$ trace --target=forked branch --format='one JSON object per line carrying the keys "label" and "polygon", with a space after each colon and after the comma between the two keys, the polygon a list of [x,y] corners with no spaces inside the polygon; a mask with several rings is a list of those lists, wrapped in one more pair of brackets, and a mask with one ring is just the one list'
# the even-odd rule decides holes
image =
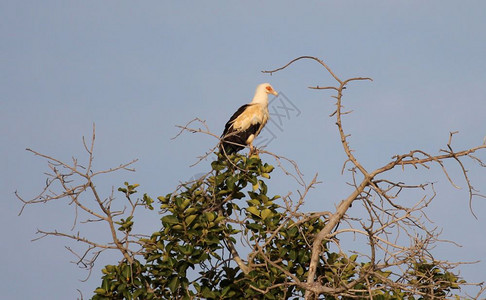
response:
{"label": "forked branch", "polygon": [[[85,165],[80,164],[76,158],[69,163],[31,149],[26,150],[46,160],[50,170],[47,174],[46,184],[41,193],[27,201],[16,192],[16,196],[22,203],[22,207],[19,213],[20,216],[27,205],[67,200],[67,204],[73,206],[75,210],[75,219],[72,230],[76,227],[79,212],[83,212],[83,216],[88,216],[80,223],[100,222],[106,222],[110,231],[111,240],[106,242],[98,242],[86,237],[80,236],[79,232],[75,234],[63,232],[56,230],[37,230],[40,237],[35,240],[48,236],[55,236],[67,238],[88,245],[88,251],[83,254],[75,254],[81,259],[76,263],[91,267],[102,250],[113,249],[118,250],[130,264],[135,256],[140,254],[139,250],[132,249],[132,242],[130,238],[136,236],[129,231],[119,232],[116,225],[124,211],[113,210],[111,206],[115,197],[111,194],[107,197],[102,197],[97,190],[94,180],[101,174],[109,174],[120,170],[135,171],[131,166],[138,160],[134,160],[109,169],[97,171],[93,170],[95,134],[94,124],[92,134],[89,145],[83,136],[83,144],[87,157]],[[128,212],[128,216],[134,217],[135,205],[128,199],[132,209]],[[72,249],[68,247],[71,252],[76,253]],[[93,254],[88,257],[90,250]]]}
{"label": "forked branch", "polygon": [[[347,158],[345,163],[352,163],[353,167],[349,169],[354,177],[351,185],[355,188],[347,197],[338,204],[334,213],[330,214],[325,227],[314,238],[306,285],[307,284],[306,299],[313,299],[324,291],[321,283],[316,281],[316,272],[319,259],[323,253],[324,245],[337,235],[347,232],[353,232],[368,236],[373,262],[377,252],[383,253],[388,264],[376,265],[372,271],[374,275],[380,277],[378,271],[393,266],[402,267],[428,251],[433,243],[440,242],[433,230],[427,229],[420,217],[428,219],[423,209],[435,196],[432,185],[433,195],[428,199],[424,197],[413,208],[408,208],[395,204],[397,198],[403,188],[412,189],[424,189],[428,184],[423,184],[411,186],[401,183],[395,184],[382,176],[397,166],[405,167],[409,165],[414,167],[421,166],[428,168],[431,163],[438,163],[452,185],[456,187],[442,162],[452,159],[458,163],[468,186],[470,207],[474,196],[485,197],[474,190],[461,159],[465,157],[470,157],[484,167],[482,160],[470,154],[486,148],[485,144],[461,151],[453,151],[451,144],[453,132],[450,137],[447,150],[441,150],[446,154],[436,155],[431,155],[421,150],[413,150],[406,154],[397,155],[388,164],[369,172],[354,155],[348,140],[349,135],[344,129],[342,117],[350,112],[342,111],[343,92],[347,84],[353,81],[373,80],[367,77],[357,77],[344,80],[334,73],[326,63],[316,57],[308,56],[302,56],[292,60],[282,67],[262,72],[270,74],[283,70],[299,60],[308,59],[318,62],[332,77],[337,82],[337,86],[315,86],[309,88],[317,90],[330,90],[335,91],[336,109],[330,116],[335,117],[341,143]],[[366,225],[361,221],[362,230],[351,228],[333,232],[338,225],[343,222],[351,224],[352,220],[345,215],[353,203],[361,200],[369,213],[370,224]],[[404,247],[397,244],[400,233],[411,240],[413,246]],[[417,290],[404,284],[383,279],[393,286],[408,290]],[[416,238],[415,230],[422,230],[427,237],[426,242]],[[386,182],[391,185],[385,190],[378,186],[379,182]],[[380,206],[375,201],[373,195],[382,200]],[[374,289],[368,289],[368,294],[372,297]],[[367,275],[362,275],[361,280],[367,281]],[[390,196],[391,190],[396,190],[396,195]],[[361,175],[361,180],[357,182],[357,174]],[[442,264],[446,270],[448,265]],[[397,230],[395,234],[390,233]],[[420,293],[425,295],[427,292]]]}

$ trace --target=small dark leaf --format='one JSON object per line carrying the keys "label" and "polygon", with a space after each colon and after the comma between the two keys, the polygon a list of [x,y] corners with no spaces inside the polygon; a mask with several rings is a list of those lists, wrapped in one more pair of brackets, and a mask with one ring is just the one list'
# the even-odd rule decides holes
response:
{"label": "small dark leaf", "polygon": [[168,215],[166,216],[165,216],[161,219],[164,224],[177,224],[179,223],[179,219],[176,216],[172,215]]}

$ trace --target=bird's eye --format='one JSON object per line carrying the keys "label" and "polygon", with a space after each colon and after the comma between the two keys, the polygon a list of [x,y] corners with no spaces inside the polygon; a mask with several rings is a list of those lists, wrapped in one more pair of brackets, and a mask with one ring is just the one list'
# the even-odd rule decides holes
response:
{"label": "bird's eye", "polygon": [[272,87],[268,86],[265,88],[269,91],[273,90],[272,89]]}

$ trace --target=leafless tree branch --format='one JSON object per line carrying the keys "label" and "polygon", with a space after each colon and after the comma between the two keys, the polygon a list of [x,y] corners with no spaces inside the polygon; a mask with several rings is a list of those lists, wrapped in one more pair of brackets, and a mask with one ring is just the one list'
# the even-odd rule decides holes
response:
{"label": "leafless tree branch", "polygon": [[[35,240],[49,236],[63,237],[77,242],[81,242],[89,247],[81,255],[68,246],[68,250],[78,257],[76,264],[81,265],[86,269],[91,270],[99,254],[105,250],[118,250],[129,263],[133,262],[134,257],[141,254],[140,250],[133,249],[131,245],[139,245],[138,238],[130,239],[137,236],[129,231],[124,232],[117,230],[116,225],[125,210],[112,210],[111,206],[114,199],[113,191],[108,197],[102,197],[99,193],[94,181],[99,175],[112,173],[120,170],[135,171],[131,167],[137,160],[131,161],[109,169],[97,171],[93,170],[95,137],[96,137],[94,123],[92,133],[89,143],[83,136],[83,145],[87,158],[86,166],[81,165],[76,158],[72,158],[71,164],[31,149],[26,150],[46,160],[50,171],[46,173],[46,185],[38,195],[27,201],[16,192],[16,196],[22,203],[22,207],[19,213],[20,216],[27,205],[66,200],[68,205],[74,206],[75,215],[72,230],[79,224],[84,224],[92,222],[105,222],[108,226],[111,237],[111,241],[103,242],[96,242],[88,237],[82,237],[79,232],[74,234],[56,230],[50,231],[40,230],[36,232],[42,236],[34,239]],[[128,217],[133,217],[136,206],[140,205],[139,201],[133,202],[127,195],[127,200],[131,209],[128,213]],[[83,211],[83,215],[87,218],[78,223],[79,213]]]}
{"label": "leafless tree branch", "polygon": [[[410,267],[413,260],[422,257],[433,260],[429,253],[434,244],[443,241],[438,238],[439,234],[433,229],[428,229],[426,225],[429,221],[424,209],[436,195],[432,185],[427,184],[409,185],[402,182],[395,183],[381,176],[397,166],[404,168],[409,165],[416,168],[420,166],[429,169],[429,163],[437,163],[441,168],[452,186],[459,188],[449,175],[443,162],[452,159],[458,163],[468,186],[469,194],[469,204],[472,212],[472,204],[473,197],[485,197],[474,189],[468,176],[467,171],[461,159],[468,156],[482,167],[486,166],[480,158],[471,155],[475,152],[486,148],[485,144],[461,151],[454,151],[451,145],[453,136],[457,132],[451,132],[448,144],[448,150],[440,150],[446,154],[432,155],[420,150],[413,150],[408,153],[394,156],[391,161],[383,166],[372,171],[368,171],[364,166],[354,155],[349,143],[350,134],[345,133],[342,117],[350,112],[342,110],[343,92],[347,84],[353,81],[372,80],[366,77],[358,77],[342,80],[332,71],[328,65],[318,58],[310,56],[302,56],[292,60],[282,67],[262,72],[271,74],[283,70],[299,60],[307,59],[315,61],[322,65],[337,83],[337,86],[316,86],[308,88],[319,90],[330,90],[337,93],[333,97],[336,101],[336,110],[330,116],[335,117],[341,143],[346,156],[343,168],[343,173],[346,168],[346,164],[350,163],[354,166],[349,169],[352,175],[353,182],[349,184],[355,188],[347,197],[338,204],[335,212],[327,214],[326,226],[314,237],[311,260],[307,277],[307,286],[306,299],[312,299],[321,293],[328,292],[316,279],[316,270],[325,245],[331,239],[346,233],[358,234],[368,238],[370,249],[370,254],[362,253],[373,262],[373,268],[368,271],[378,276],[380,270],[397,268],[401,270],[400,274],[405,274]],[[343,222],[352,224],[353,220],[345,215],[353,203],[360,200],[368,213],[368,225],[361,221],[355,224],[363,229],[350,227],[336,230],[337,226]],[[433,194],[429,198],[424,197],[414,205],[408,208],[398,204],[397,198],[404,189],[411,190],[415,189],[424,190],[429,186]],[[396,282],[382,276],[389,285],[425,295],[423,291],[409,286],[396,274]],[[384,264],[374,263],[379,251],[384,257]],[[447,270],[451,267],[446,263],[438,263]],[[403,245],[406,240],[411,241],[412,245]],[[361,179],[357,181],[356,173],[362,175]],[[368,293],[372,299],[373,292],[370,288]],[[367,277],[363,275],[360,279],[367,281]],[[424,236],[419,236],[420,231]],[[338,292],[334,290],[331,294]]]}

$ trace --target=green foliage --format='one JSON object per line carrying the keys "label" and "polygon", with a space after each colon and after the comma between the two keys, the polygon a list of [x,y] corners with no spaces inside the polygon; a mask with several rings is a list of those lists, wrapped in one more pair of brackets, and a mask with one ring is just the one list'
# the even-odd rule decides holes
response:
{"label": "green foliage", "polygon": [[103,275],[101,286],[94,290],[95,294],[92,299],[95,300],[122,299],[153,299],[153,295],[148,290],[149,282],[145,281],[149,278],[143,275],[146,271],[145,267],[139,261],[134,261],[132,264],[122,263],[117,266],[113,265],[107,265],[102,271]]}
{"label": "green foliage", "polygon": [[[269,196],[265,179],[269,179],[274,167],[262,162],[259,158],[234,155],[228,159],[221,157],[211,163],[212,173],[199,180],[183,184],[176,192],[158,197],[161,215],[161,229],[153,233],[150,238],[140,239],[143,246],[143,262],[135,260],[131,265],[125,259],[116,266],[108,265],[103,270],[102,285],[95,290],[94,299],[297,299],[303,297],[305,290],[295,281],[306,282],[314,237],[325,225],[326,218],[300,214],[299,218],[281,205],[279,195]],[[317,268],[316,277],[321,286],[340,287],[351,282],[371,268],[370,262],[360,262],[357,255],[348,256],[328,251],[325,244]],[[435,296],[444,296],[452,289],[457,288],[458,278],[448,272],[443,272],[432,263],[421,262],[416,264],[410,277],[423,287],[422,292],[429,294],[431,286]],[[362,296],[368,295],[369,287],[383,287],[386,280],[390,280],[391,272],[382,272],[352,286],[354,290],[363,291]],[[413,299],[412,292],[389,288],[375,290],[373,299]],[[248,268],[249,272],[245,273],[235,261],[230,250],[232,245],[236,245]],[[120,230],[129,233],[134,223],[130,216],[117,222]],[[118,190],[128,196],[136,192],[137,185],[126,185]],[[142,201],[148,209],[153,209],[154,200],[145,194]],[[330,293],[325,299],[339,299]]]}
{"label": "green foliage", "polygon": [[125,187],[122,187],[118,188],[118,191],[122,192],[128,197],[133,194],[137,192],[136,189],[139,185],[140,184],[136,184],[130,185],[128,182],[124,182]]}
{"label": "green foliage", "polygon": [[[413,263],[413,269],[408,273],[412,276],[411,283],[421,286],[420,292],[439,298],[444,298],[453,289],[459,289],[459,284],[465,282],[452,273],[439,268],[433,263],[429,263],[425,261],[418,261]],[[423,297],[419,299],[428,299]]]}

